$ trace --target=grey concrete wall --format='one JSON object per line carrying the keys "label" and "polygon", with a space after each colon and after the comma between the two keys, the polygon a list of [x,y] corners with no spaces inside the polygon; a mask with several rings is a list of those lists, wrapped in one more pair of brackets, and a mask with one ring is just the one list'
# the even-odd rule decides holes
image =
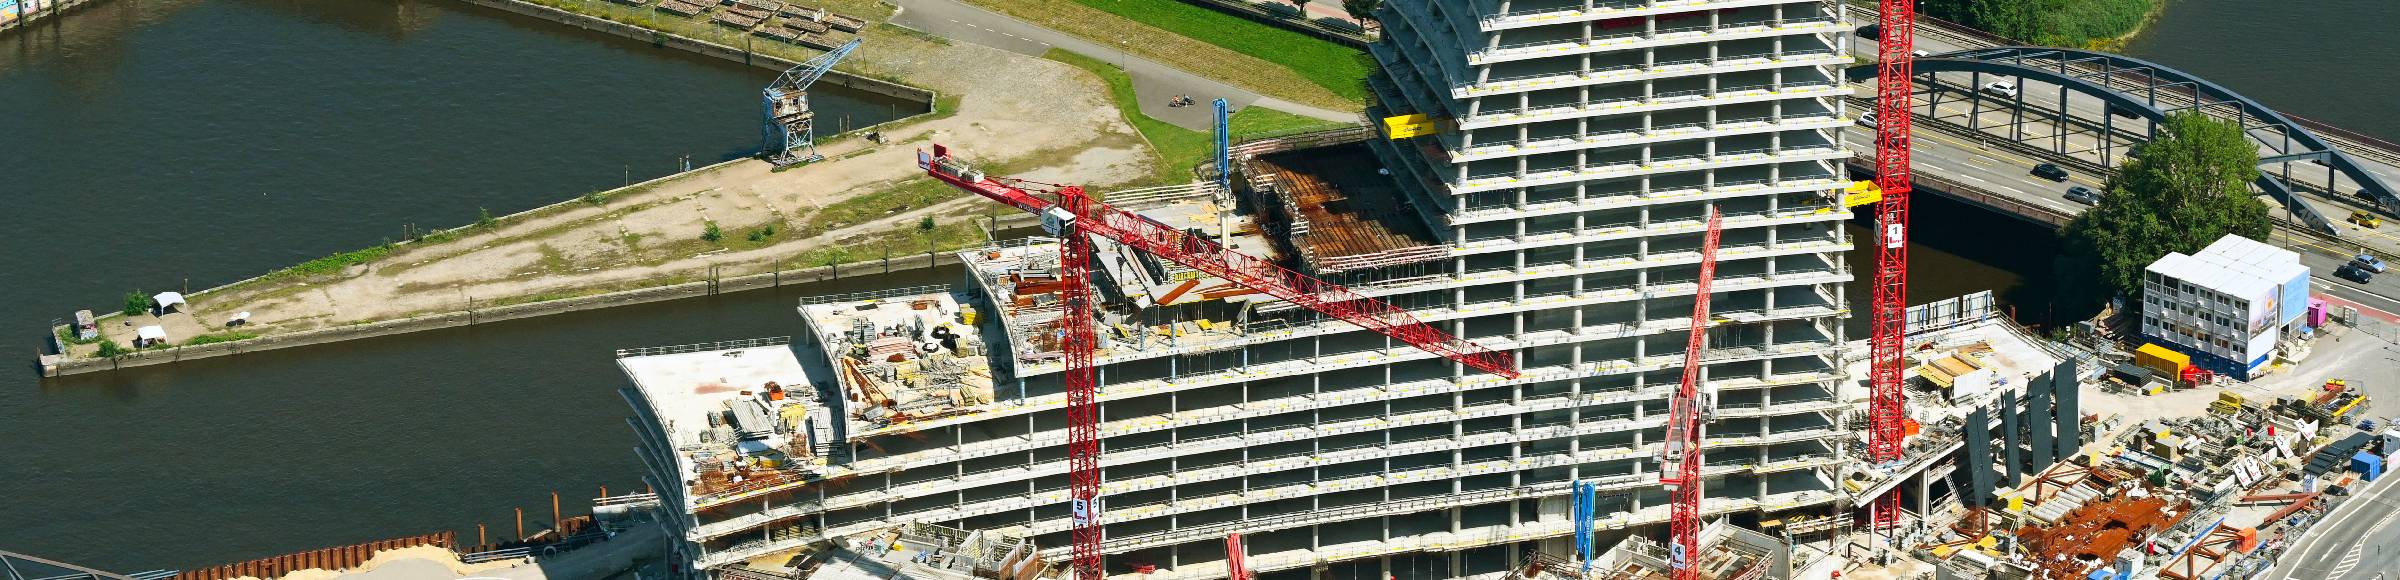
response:
{"label": "grey concrete wall", "polygon": [[[830,266],[764,273],[720,279],[712,292],[708,280],[553,300],[438,313],[267,336],[250,339],[193,346],[172,346],[138,351],[112,358],[74,359],[43,363],[42,375],[54,377],[249,353],[550,315],[555,314],[769,288],[836,278],[842,275],[866,275],[886,272],[881,263],[864,262],[841,265],[838,273]],[[922,254],[892,261],[890,272],[959,263],[954,254],[938,254],[929,259]]]}

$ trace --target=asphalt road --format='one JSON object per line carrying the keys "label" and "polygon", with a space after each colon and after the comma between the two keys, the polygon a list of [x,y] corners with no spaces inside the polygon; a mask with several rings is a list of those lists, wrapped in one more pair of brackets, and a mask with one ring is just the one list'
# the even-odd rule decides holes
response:
{"label": "asphalt road", "polygon": [[2287,580],[2368,580],[2380,574],[2400,570],[2400,527],[2391,525],[2400,515],[2400,492],[2393,491],[2400,486],[2381,480],[2353,491],[2354,496],[2311,527],[2307,533],[2281,556],[2277,565],[2265,578]]}
{"label": "asphalt road", "polygon": [[[1315,118],[1338,121],[1358,121],[1358,114],[1318,108],[1269,97],[1126,53],[1123,47],[1090,41],[954,0],[891,0],[903,10],[891,20],[893,24],[939,36],[1038,57],[1051,48],[1061,48],[1117,64],[1128,72],[1140,101],[1141,113],[1189,129],[1210,130],[1213,116],[1210,99],[1223,98],[1234,107],[1261,106]],[[1188,95],[1201,104],[1197,106],[1170,107],[1167,102],[1174,95]]]}
{"label": "asphalt road", "polygon": [[[2063,104],[2068,116],[2065,148],[2078,158],[2113,166],[2123,158],[2125,142],[2120,138],[2103,160],[2097,133],[2106,112],[2105,104],[2097,98],[2069,94]],[[2028,80],[2020,88],[2029,110],[2023,134],[2029,144],[2048,146],[2056,130],[2047,117],[2057,113],[2050,111],[2062,108],[2056,85]],[[1943,110],[1932,114],[1945,121],[1963,125],[1971,105],[1965,92],[1978,84],[1970,74],[1944,73],[1935,75],[1944,86],[1920,97],[1920,101],[1940,101]],[[2346,240],[2389,254],[2400,254],[2400,234],[2343,223],[2337,224]],[[2325,167],[2307,162],[2290,163],[2290,180],[2342,192],[2354,192],[2361,186],[2345,176],[2335,177],[2329,187]],[[1997,110],[1999,97],[1984,94],[1981,104],[1980,125],[1995,138],[2007,138],[2010,114]],[[2329,199],[2304,192],[2302,196],[2319,212],[2339,222],[2353,209],[2370,207],[2353,199]],[[1961,45],[1940,34],[1919,33],[1916,37],[1917,49],[1934,54],[1981,47]],[[2400,169],[2368,158],[2352,156],[2363,168],[2391,185],[2400,186]],[[1875,55],[1875,40],[1851,36],[1853,54]],[[2119,117],[2115,123],[2118,131],[2140,130],[2139,121]],[[2261,130],[2253,134],[2264,139],[2280,139],[2277,133]],[[2046,189],[2029,185],[2009,189],[2040,193]],[[2276,154],[2274,150],[2261,144],[2262,155]],[[1855,12],[1851,14],[1854,24],[1865,24]],[[2281,166],[2262,166],[2262,170],[2281,171]],[[2063,192],[2064,185],[2059,185],[2052,194]],[[1986,75],[1984,83],[1998,79]],[[1920,142],[1927,132],[1919,130]],[[2351,254],[2356,248],[2338,251]]]}

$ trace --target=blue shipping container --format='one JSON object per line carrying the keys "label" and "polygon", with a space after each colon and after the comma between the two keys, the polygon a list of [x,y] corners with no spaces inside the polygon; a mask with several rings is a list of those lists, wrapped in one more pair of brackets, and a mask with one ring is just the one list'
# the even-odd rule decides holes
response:
{"label": "blue shipping container", "polygon": [[2359,473],[2364,480],[2371,482],[2379,478],[2383,468],[2383,458],[2362,450],[2351,457],[2351,471]]}

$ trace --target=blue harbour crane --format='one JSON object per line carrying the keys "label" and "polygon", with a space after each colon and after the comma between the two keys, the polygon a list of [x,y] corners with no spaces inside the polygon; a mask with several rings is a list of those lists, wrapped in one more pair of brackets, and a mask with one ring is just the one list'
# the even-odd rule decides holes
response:
{"label": "blue harbour crane", "polygon": [[812,162],[823,158],[815,149],[813,128],[814,112],[807,98],[808,88],[860,45],[860,40],[854,39],[834,49],[804,62],[786,71],[762,91],[763,141],[761,154],[770,162],[780,166]]}

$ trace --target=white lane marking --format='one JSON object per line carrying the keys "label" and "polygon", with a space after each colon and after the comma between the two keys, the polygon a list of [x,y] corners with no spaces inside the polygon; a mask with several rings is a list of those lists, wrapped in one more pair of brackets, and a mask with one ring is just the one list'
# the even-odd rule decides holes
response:
{"label": "white lane marking", "polygon": [[2329,578],[2338,580],[2356,568],[2363,556],[2363,549],[2369,539],[2386,527],[2394,520],[2395,516],[2400,516],[2400,510],[2389,513],[2363,534],[2359,538],[2346,553]]}
{"label": "white lane marking", "polygon": [[[2316,532],[2329,532],[2341,523],[2365,511],[2365,502],[2361,502],[2357,508],[2319,521],[2313,525],[2304,533],[2302,538],[2294,543],[2296,548],[2300,543],[2315,542],[2314,548],[2323,552],[2314,558],[2315,559],[2331,555],[2333,547],[2324,546],[2325,542],[2321,541],[2325,536]],[[2297,573],[2308,568],[2295,564],[2294,574],[2287,574],[2283,580],[2298,580]],[[2309,551],[2296,551],[2305,556]]]}

